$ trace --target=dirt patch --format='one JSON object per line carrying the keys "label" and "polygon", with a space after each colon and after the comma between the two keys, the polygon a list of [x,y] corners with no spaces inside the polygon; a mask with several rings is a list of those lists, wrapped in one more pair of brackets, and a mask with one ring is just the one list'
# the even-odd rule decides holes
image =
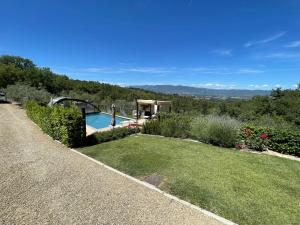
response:
{"label": "dirt patch", "polygon": [[149,176],[144,179],[145,182],[146,180],[146,182],[155,186],[158,187],[161,185],[164,180],[164,176],[162,176],[157,174],[153,174]]}

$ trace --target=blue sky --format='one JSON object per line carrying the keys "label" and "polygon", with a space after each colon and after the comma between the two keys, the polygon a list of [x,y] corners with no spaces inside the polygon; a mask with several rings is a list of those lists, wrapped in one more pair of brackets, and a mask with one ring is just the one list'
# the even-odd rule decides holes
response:
{"label": "blue sky", "polygon": [[212,0],[208,1],[184,0],[118,0],[61,1],[26,0],[0,0],[0,25],[1,29],[0,42],[0,54],[18,55],[32,59],[37,65],[49,67],[54,71],[77,79],[92,80],[122,85],[161,84],[176,84],[213,88],[256,89],[270,89],[275,87],[292,88],[300,81],[300,0],[257,0],[248,1]]}

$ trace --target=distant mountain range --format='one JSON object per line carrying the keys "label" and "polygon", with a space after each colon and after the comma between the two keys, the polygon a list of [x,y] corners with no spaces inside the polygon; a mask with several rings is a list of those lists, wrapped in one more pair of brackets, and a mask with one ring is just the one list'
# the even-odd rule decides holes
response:
{"label": "distant mountain range", "polygon": [[133,88],[137,88],[155,92],[170,94],[187,95],[189,96],[213,98],[250,98],[254,96],[260,95],[263,96],[270,95],[271,91],[267,90],[250,90],[228,89],[214,89],[202,88],[186,86],[178,85],[142,85],[138,86],[132,86]]}

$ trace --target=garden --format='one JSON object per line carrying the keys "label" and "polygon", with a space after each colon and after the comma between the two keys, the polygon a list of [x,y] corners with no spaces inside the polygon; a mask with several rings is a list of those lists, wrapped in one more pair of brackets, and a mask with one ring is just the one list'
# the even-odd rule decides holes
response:
{"label": "garden", "polygon": [[140,132],[147,134],[187,139],[186,138],[197,140],[205,143],[228,148],[249,149],[259,151],[272,150],[280,153],[300,156],[300,131],[291,129],[280,129],[270,126],[259,126],[251,124],[243,123],[233,118],[227,116],[209,115],[201,115],[193,117],[189,115],[174,113],[159,113],[158,119],[147,121],[141,128],[135,127],[128,127],[118,128],[108,131],[98,133],[85,137],[84,122],[81,113],[77,107],[73,106],[66,108],[60,106],[52,107],[45,106],[33,101],[28,101],[25,105],[28,116],[46,133],[55,139],[60,141],[68,146],[76,147],[86,145],[92,145],[119,139]]}
{"label": "garden", "polygon": [[[263,128],[244,124],[234,119],[221,116],[206,116],[190,117],[183,114],[172,113],[159,115],[158,119],[149,121],[142,126],[141,132],[148,135],[137,134],[140,130],[136,127],[115,128],[109,131],[97,133],[87,137],[84,136],[83,120],[81,112],[75,107],[65,108],[61,106],[49,107],[28,101],[25,106],[28,116],[46,133],[70,147],[81,147],[77,150],[104,163],[139,179],[145,181],[154,176],[160,178],[159,183],[155,184],[158,188],[239,224],[296,224],[299,219],[300,211],[299,203],[300,199],[300,162],[272,156],[251,153],[237,150],[243,148],[250,148],[260,151],[270,148],[288,154],[299,155],[299,133],[269,128]],[[199,140],[201,142],[194,142],[189,139]]]}
{"label": "garden", "polygon": [[159,115],[157,120],[153,120],[148,122],[143,125],[141,132],[145,134],[161,135],[167,137],[188,138],[200,141],[209,144],[230,148],[234,147],[238,149],[250,149],[259,151],[270,150],[285,154],[300,156],[300,131],[291,129],[278,128],[270,126],[260,126],[243,123],[233,118],[227,116],[209,115],[206,116],[202,115],[194,117],[175,113],[171,114],[163,114]]}
{"label": "garden", "polygon": [[123,139],[78,149],[81,152],[104,163],[139,179],[146,181],[152,176],[162,177],[161,181],[157,186],[161,189],[178,197],[224,217],[236,223],[248,225],[273,224],[298,224],[300,212],[300,162],[267,155],[249,153],[203,143],[198,143],[179,139],[145,135],[135,135]]}

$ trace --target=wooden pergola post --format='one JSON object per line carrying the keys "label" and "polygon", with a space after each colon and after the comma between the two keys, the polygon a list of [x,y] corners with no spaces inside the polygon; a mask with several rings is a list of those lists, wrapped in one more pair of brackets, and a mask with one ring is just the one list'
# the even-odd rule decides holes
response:
{"label": "wooden pergola post", "polygon": [[138,108],[139,110],[138,103],[138,99],[137,98],[135,99],[136,103],[136,122],[138,122],[138,116],[139,118],[138,113],[139,115]]}

